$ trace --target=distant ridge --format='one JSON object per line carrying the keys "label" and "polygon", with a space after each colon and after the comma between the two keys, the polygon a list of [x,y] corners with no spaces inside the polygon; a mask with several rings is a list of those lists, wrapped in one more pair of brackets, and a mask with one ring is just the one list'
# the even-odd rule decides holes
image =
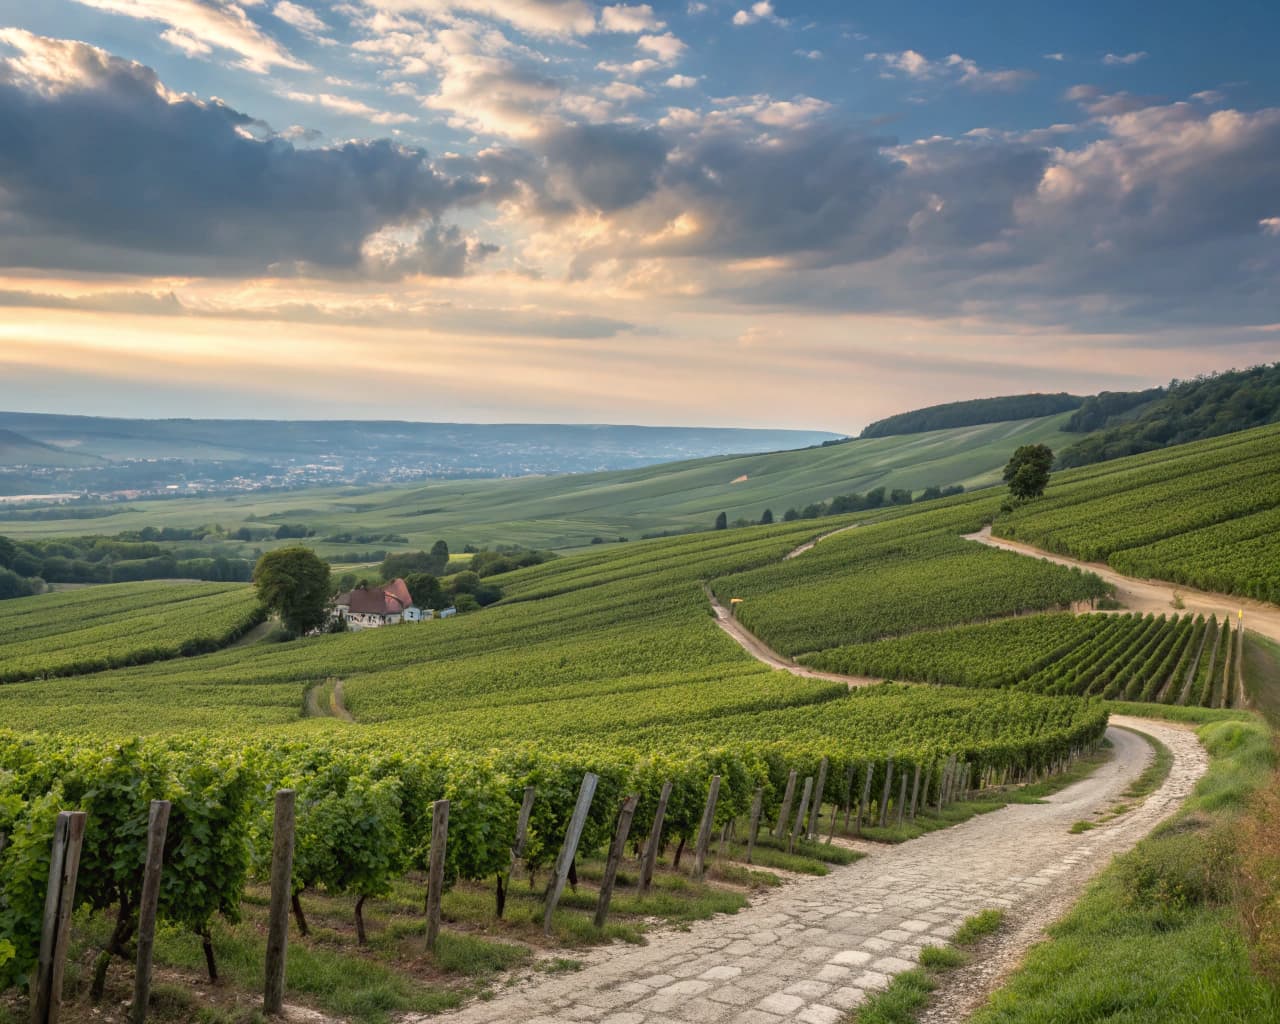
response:
{"label": "distant ridge", "polygon": [[875,438],[1010,421],[1040,418],[1078,409],[1085,401],[1084,397],[1063,393],[1048,394],[1032,393],[1028,394],[969,400],[942,404],[899,414],[871,423],[860,434],[861,438]]}
{"label": "distant ridge", "polygon": [[1058,453],[1057,468],[1081,466],[1280,422],[1280,362],[1207,375],[1140,392],[1105,392],[1087,399],[1063,427],[1066,432],[1089,434]]}
{"label": "distant ridge", "polygon": [[100,459],[78,453],[69,453],[55,445],[37,440],[12,430],[0,428],[0,465],[80,466],[100,463]]}

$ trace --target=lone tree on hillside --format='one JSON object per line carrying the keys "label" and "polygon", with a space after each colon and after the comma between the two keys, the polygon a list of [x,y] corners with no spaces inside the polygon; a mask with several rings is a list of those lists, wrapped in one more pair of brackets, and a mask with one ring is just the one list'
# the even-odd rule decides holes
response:
{"label": "lone tree on hillside", "polygon": [[259,598],[269,610],[278,614],[286,627],[294,633],[301,634],[323,625],[327,617],[327,606],[330,594],[330,566],[304,546],[274,550],[263,555],[255,566],[253,578]]}
{"label": "lone tree on hillside", "polygon": [[760,520],[760,524],[763,525],[773,524],[775,520],[773,512],[770,508],[766,508],[764,511]]}
{"label": "lone tree on hillside", "polygon": [[450,559],[450,553],[447,543],[441,538],[435,542],[430,550],[430,555],[432,567],[427,570],[431,574],[438,576],[444,573]]}
{"label": "lone tree on hillside", "polygon": [[1044,444],[1022,445],[1016,449],[1003,471],[1003,479],[1009,486],[1011,494],[1020,501],[1043,495],[1049,476],[1054,457],[1053,451]]}
{"label": "lone tree on hillside", "polygon": [[727,513],[721,511],[716,518],[714,528],[717,530],[722,530],[727,529],[728,526]]}

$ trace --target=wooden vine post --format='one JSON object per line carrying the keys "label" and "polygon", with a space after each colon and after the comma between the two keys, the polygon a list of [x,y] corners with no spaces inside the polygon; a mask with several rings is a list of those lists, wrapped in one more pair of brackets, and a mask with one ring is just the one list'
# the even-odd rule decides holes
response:
{"label": "wooden vine post", "polygon": [[868,761],[866,765],[864,785],[861,799],[858,809],[858,816],[855,828],[855,834],[860,836],[861,832],[863,819],[869,816],[870,795],[874,770],[874,762]]}
{"label": "wooden vine post", "polygon": [[86,812],[60,812],[56,819],[36,972],[31,982],[31,1024],[56,1024],[60,1016],[63,976],[86,820]]}
{"label": "wooden vine post", "polygon": [[721,781],[720,775],[714,775],[711,779],[707,798],[697,840],[693,873],[694,878],[701,880],[705,872],[705,864],[711,837]]}
{"label": "wooden vine post", "polygon": [[921,777],[921,766],[918,761],[915,767],[909,815],[909,820],[913,822],[915,818],[919,793]]}
{"label": "wooden vine post", "polygon": [[642,864],[639,890],[641,894],[647,893],[651,886],[661,842],[661,835],[664,824],[665,815],[673,786],[672,781],[666,780],[661,790],[651,829],[645,847]]}
{"label": "wooden vine post", "polygon": [[800,835],[811,794],[814,781],[812,775],[805,778],[800,804],[797,809],[796,817],[788,841],[788,852],[793,852],[796,838]]}
{"label": "wooden vine post", "polygon": [[793,769],[789,773],[779,814],[778,821],[775,831],[776,838],[780,839],[786,834],[797,778],[797,771]]}
{"label": "wooden vine post", "polygon": [[625,850],[625,845],[628,837],[639,799],[637,795],[630,795],[625,798],[622,804],[613,840],[609,851],[598,899],[594,922],[596,928],[602,928],[606,920],[619,866]]}
{"label": "wooden vine post", "polygon": [[428,869],[427,916],[426,948],[435,951],[441,924],[441,910],[447,849],[447,838],[450,803],[445,798],[434,802],[432,806],[432,825]]}
{"label": "wooden vine post", "polygon": [[562,893],[576,855],[578,845],[599,780],[597,774],[585,773],[578,796],[554,870],[554,874],[547,895],[544,919],[544,934],[551,935],[553,915]]}
{"label": "wooden vine post", "polygon": [[147,848],[139,910],[136,966],[134,981],[133,1001],[130,1013],[131,1024],[143,1024],[148,1011],[155,932],[164,848],[171,805],[169,801],[155,800],[150,803]]}
{"label": "wooden vine post", "polygon": [[815,787],[812,807],[810,812],[806,829],[808,835],[816,836],[820,827],[819,819],[821,811],[824,792],[829,765],[829,759],[825,756],[820,760],[819,770]]}
{"label": "wooden vine post", "polygon": [[887,810],[894,770],[894,761],[892,757],[886,761],[886,773],[885,780],[880,802],[878,823],[881,828],[885,827],[887,818]]}
{"label": "wooden vine post", "polygon": [[763,800],[763,787],[757,787],[754,792],[751,808],[748,839],[745,860],[748,864],[752,863],[752,858],[759,827]]}
{"label": "wooden vine post", "polygon": [[292,871],[294,851],[295,815],[295,792],[291,789],[280,789],[275,794],[270,898],[265,970],[264,1013],[269,1015],[278,1014],[282,1011],[284,993],[288,930],[288,917],[292,894]]}

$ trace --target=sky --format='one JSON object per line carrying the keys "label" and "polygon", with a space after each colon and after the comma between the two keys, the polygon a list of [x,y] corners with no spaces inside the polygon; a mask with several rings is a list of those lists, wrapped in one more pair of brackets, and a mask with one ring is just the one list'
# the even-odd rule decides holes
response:
{"label": "sky", "polygon": [[0,0],[0,409],[116,415],[582,422],[800,427],[851,432],[878,417],[936,402],[1029,391],[1123,390],[1280,358],[1280,5],[1267,2],[974,2],[742,0],[640,4],[535,0]]}

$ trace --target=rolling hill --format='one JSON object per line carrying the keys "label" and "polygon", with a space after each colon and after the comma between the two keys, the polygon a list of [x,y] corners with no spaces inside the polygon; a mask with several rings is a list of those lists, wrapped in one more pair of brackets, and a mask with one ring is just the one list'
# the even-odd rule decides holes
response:
{"label": "rolling hill", "polygon": [[448,480],[413,486],[370,489],[332,488],[226,497],[137,501],[109,506],[123,511],[87,525],[83,519],[40,520],[0,519],[0,533],[21,537],[123,532],[147,527],[193,527],[216,523],[229,529],[301,523],[316,532],[310,541],[324,554],[377,549],[422,548],[443,537],[455,551],[465,545],[518,544],[531,547],[572,548],[590,544],[595,537],[637,539],[646,534],[709,529],[720,511],[730,520],[759,520],[766,507],[779,519],[787,508],[880,487],[920,490],[932,485],[962,485],[970,489],[996,482],[1012,450],[1020,444],[1043,442],[1056,448],[1070,439],[1060,431],[1068,412],[1057,416],[850,442],[790,451],[706,458],[610,472],[494,480]]}

